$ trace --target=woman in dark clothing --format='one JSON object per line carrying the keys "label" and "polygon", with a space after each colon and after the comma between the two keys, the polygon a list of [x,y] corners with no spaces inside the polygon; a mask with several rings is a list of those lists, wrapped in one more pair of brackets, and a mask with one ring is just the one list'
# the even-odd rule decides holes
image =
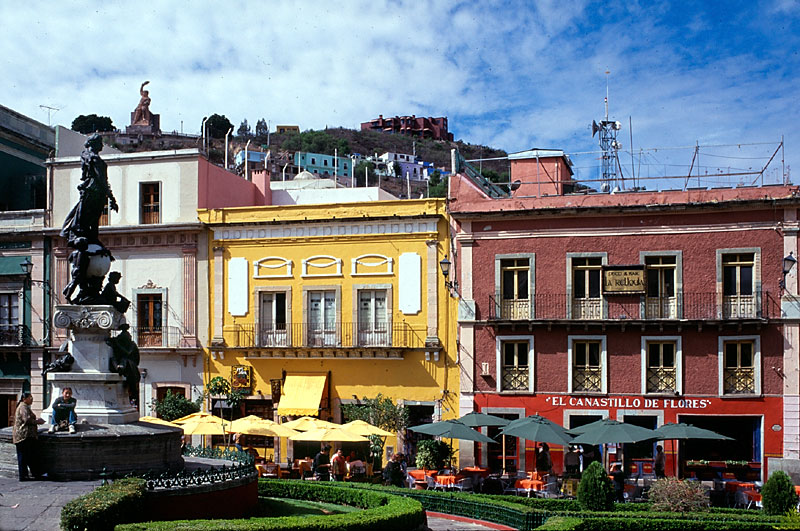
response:
{"label": "woman in dark clothing", "polygon": [[45,423],[43,419],[36,417],[31,408],[33,398],[30,392],[23,392],[16,409],[12,434],[12,441],[15,445],[17,453],[19,480],[24,482],[32,478],[28,473],[29,468],[32,476],[39,478],[40,473],[36,457],[36,446],[38,434],[38,425]]}

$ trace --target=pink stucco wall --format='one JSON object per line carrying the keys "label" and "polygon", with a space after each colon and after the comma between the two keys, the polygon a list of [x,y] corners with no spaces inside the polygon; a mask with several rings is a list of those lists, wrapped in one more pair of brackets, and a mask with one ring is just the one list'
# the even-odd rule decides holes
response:
{"label": "pink stucco wall", "polygon": [[199,162],[198,179],[198,208],[203,209],[244,206],[257,206],[266,204],[264,194],[255,184],[244,179],[213,164],[201,157]]}

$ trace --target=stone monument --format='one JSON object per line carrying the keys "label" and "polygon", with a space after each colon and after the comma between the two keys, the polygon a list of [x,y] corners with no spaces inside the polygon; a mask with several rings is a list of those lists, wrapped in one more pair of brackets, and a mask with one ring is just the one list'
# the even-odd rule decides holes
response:
{"label": "stone monument", "polygon": [[126,134],[160,135],[160,115],[151,113],[150,108],[151,99],[149,96],[149,91],[143,88],[150,83],[146,81],[140,86],[140,100],[136,108],[131,114],[131,123],[126,129]]}

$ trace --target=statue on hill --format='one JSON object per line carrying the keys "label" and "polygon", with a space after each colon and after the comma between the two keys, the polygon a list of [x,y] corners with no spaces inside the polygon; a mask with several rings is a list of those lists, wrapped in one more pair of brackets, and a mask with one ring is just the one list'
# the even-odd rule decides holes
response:
{"label": "statue on hill", "polygon": [[151,101],[149,95],[149,91],[143,89],[150,81],[145,81],[140,88],[140,93],[141,99],[134,112],[131,125],[143,125],[147,126],[152,124],[152,115],[149,109]]}

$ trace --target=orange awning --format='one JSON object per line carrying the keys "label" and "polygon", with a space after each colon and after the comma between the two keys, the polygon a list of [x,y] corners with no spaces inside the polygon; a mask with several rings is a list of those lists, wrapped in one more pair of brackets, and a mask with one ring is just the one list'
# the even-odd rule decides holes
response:
{"label": "orange awning", "polygon": [[327,374],[287,374],[283,387],[283,394],[280,399],[277,413],[282,416],[294,416],[305,415],[316,416],[319,412],[320,404],[323,394],[327,378]]}

